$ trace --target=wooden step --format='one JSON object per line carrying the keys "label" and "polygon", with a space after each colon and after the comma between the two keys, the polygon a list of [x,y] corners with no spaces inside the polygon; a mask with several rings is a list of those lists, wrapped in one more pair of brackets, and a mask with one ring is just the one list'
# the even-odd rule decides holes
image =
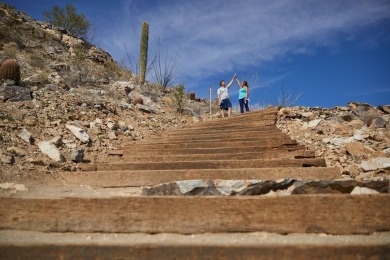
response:
{"label": "wooden step", "polygon": [[223,133],[221,134],[212,134],[196,135],[182,136],[178,136],[172,135],[174,136],[160,137],[155,137],[145,140],[141,140],[137,143],[145,143],[168,142],[205,142],[228,141],[235,141],[258,140],[266,140],[276,138],[274,139],[290,138],[286,134],[280,133],[273,134],[269,133],[265,133],[261,134],[253,131],[248,133],[250,134],[244,133],[240,133],[232,135]]}
{"label": "wooden step", "polygon": [[113,163],[106,163],[96,164],[96,169],[99,171],[107,171],[130,170],[168,170],[191,169],[228,169],[251,168],[262,168],[285,167],[310,167],[314,166],[319,167],[326,167],[326,161],[322,158],[306,158],[304,159],[272,159],[232,160],[222,160],[214,161],[210,160],[198,161],[183,161],[161,162],[135,162]]}
{"label": "wooden step", "polygon": [[150,155],[158,154],[162,155],[177,154],[175,155],[182,154],[224,154],[225,156],[232,155],[239,153],[257,152],[261,152],[269,150],[276,151],[303,151],[307,149],[303,146],[297,145],[291,145],[286,144],[282,145],[276,145],[272,147],[251,146],[245,147],[229,147],[221,148],[217,147],[211,148],[175,148],[177,149],[161,148],[156,149],[154,148],[145,148],[134,146],[125,146],[120,149],[123,153],[130,153],[138,155]]}
{"label": "wooden step", "polygon": [[228,157],[234,159],[271,159],[288,158],[292,159],[297,158],[314,158],[315,156],[314,152],[308,151],[284,151],[282,150],[277,153],[273,151],[254,152],[242,153],[229,153],[229,155],[213,154],[169,154],[148,156],[142,155],[134,155],[134,153],[126,152],[119,153],[120,157],[113,158],[113,156],[109,156],[105,158],[99,160],[98,163],[107,163],[112,162],[114,159],[116,163],[121,162],[156,162],[179,161],[187,161],[210,160],[226,160]]}
{"label": "wooden step", "polygon": [[279,139],[271,139],[259,141],[236,141],[214,142],[195,142],[173,143],[155,143],[157,144],[149,143],[137,143],[130,146],[124,146],[122,149],[128,148],[131,149],[147,148],[152,149],[159,149],[161,148],[166,149],[189,148],[210,148],[221,147],[219,148],[228,147],[249,147],[253,146],[260,147],[270,147],[270,148],[279,146],[288,145],[297,145],[296,141],[286,138]]}
{"label": "wooden step", "polygon": [[205,127],[195,127],[179,129],[172,130],[172,133],[176,135],[188,135],[197,134],[218,133],[222,133],[226,132],[231,133],[236,133],[245,132],[256,131],[260,132],[267,129],[277,128],[273,125],[262,125],[262,124],[247,126],[249,125],[233,124],[231,125],[223,125],[219,127],[203,126]]}
{"label": "wooden step", "polygon": [[311,234],[299,234],[283,235],[268,233],[202,234],[186,235],[165,233],[153,235],[142,233],[134,234],[112,233],[108,234],[94,233],[49,233],[25,231],[3,230],[0,234],[0,259],[42,259],[43,255],[45,259],[190,259],[337,259],[390,259],[390,234],[386,232],[370,235],[339,236]]}
{"label": "wooden step", "polygon": [[390,194],[377,194],[375,195],[301,195],[274,197],[261,196],[257,197],[168,197],[88,198],[62,198],[58,199],[48,198],[43,199],[25,198],[0,198],[0,229],[21,230],[30,230],[48,232],[91,232],[124,233],[142,232],[151,233],[180,233],[184,234],[230,232],[271,232],[283,234],[296,233],[357,234],[368,234],[382,231],[390,231]]}
{"label": "wooden step", "polygon": [[149,186],[176,181],[200,179],[239,180],[267,180],[287,178],[292,178],[312,180],[325,179],[335,179],[340,177],[340,168],[320,167],[297,168],[295,167],[284,167],[282,168],[252,168],[230,169],[202,169],[196,170],[192,169],[188,170],[149,170],[127,171],[105,171],[83,172],[65,172],[59,173],[59,177],[70,184],[94,186],[95,187],[132,187]]}

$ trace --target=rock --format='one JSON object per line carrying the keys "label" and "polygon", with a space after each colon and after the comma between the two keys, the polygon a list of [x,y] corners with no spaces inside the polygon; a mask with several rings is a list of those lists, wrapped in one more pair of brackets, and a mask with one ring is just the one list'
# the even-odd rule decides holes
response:
{"label": "rock", "polygon": [[349,143],[353,141],[354,140],[353,137],[345,138],[339,138],[337,137],[332,139],[331,138],[330,142],[335,145],[339,146],[344,145],[347,143]]}
{"label": "rock", "polygon": [[379,192],[375,190],[369,188],[363,187],[357,187],[359,186],[356,187],[352,190],[351,195],[355,195],[372,194],[379,194]]}
{"label": "rock", "polygon": [[25,150],[21,148],[14,146],[10,146],[12,147],[8,147],[7,150],[9,152],[18,156],[23,156],[27,155],[28,152]]}
{"label": "rock", "polygon": [[214,182],[210,180],[189,180],[187,181],[179,181],[175,182],[177,185],[180,191],[180,195],[213,195],[216,193],[215,188]]}
{"label": "rock", "polygon": [[86,143],[90,142],[90,138],[86,131],[76,126],[68,124],[66,124],[66,128],[72,132],[81,142]]}
{"label": "rock", "polygon": [[122,96],[126,96],[135,89],[135,85],[134,82],[122,81],[115,81],[111,87],[111,90],[113,91],[122,92],[120,93]]}
{"label": "rock", "polygon": [[379,106],[377,107],[378,109],[386,114],[390,114],[390,105],[385,105],[383,106]]}
{"label": "rock", "polygon": [[46,155],[54,161],[59,162],[64,162],[65,160],[56,146],[50,142],[46,141],[43,141],[38,143],[38,146],[41,152]]}
{"label": "rock", "polygon": [[370,126],[372,128],[385,128],[388,123],[384,118],[380,116],[380,117],[375,118],[372,122]]}
{"label": "rock", "polygon": [[303,129],[310,128],[314,128],[316,127],[321,123],[322,119],[315,119],[317,120],[313,120],[307,123],[305,122],[302,127]]}
{"label": "rock", "polygon": [[[226,195],[233,195],[238,193],[239,192],[240,192],[246,188],[251,184],[244,180],[221,180],[215,182],[216,187],[220,192],[221,194]],[[261,182],[259,181],[252,181],[255,183]]]}
{"label": "rock", "polygon": [[97,118],[96,118],[94,122],[98,124],[103,124],[103,121],[101,119]]}
{"label": "rock", "polygon": [[63,143],[62,138],[61,136],[57,136],[52,139],[48,141],[58,147],[62,146]]}
{"label": "rock", "polygon": [[263,195],[268,193],[271,191],[284,190],[293,184],[295,180],[289,179],[282,179],[278,181],[246,180],[193,180],[179,181],[171,183],[165,183],[151,187],[147,187],[142,190],[142,195],[178,195],[182,196],[193,195],[236,195],[240,196],[245,195]]}
{"label": "rock", "polygon": [[389,193],[389,180],[385,179],[381,180],[360,181],[354,180],[325,180],[313,181],[301,182],[300,185],[294,184],[298,186],[292,191],[292,194],[336,194],[341,193],[346,194],[350,194],[356,186],[369,188],[377,191],[381,193]]}
{"label": "rock", "polygon": [[33,144],[34,142],[34,140],[31,134],[32,133],[29,133],[24,127],[18,135],[18,137],[19,137],[26,142],[30,144]]}
{"label": "rock", "polygon": [[119,124],[115,122],[108,122],[106,125],[109,129],[114,130],[118,130],[119,128]]}
{"label": "rock", "polygon": [[84,159],[84,151],[83,149],[79,149],[77,150],[73,150],[71,154],[71,160],[78,163],[82,162]]}
{"label": "rock", "polygon": [[357,107],[353,109],[352,108],[352,113],[361,120],[366,124],[364,125],[370,126],[374,119],[375,119],[380,116],[379,112],[375,109],[368,105],[361,105]]}
{"label": "rock", "polygon": [[38,123],[38,121],[36,117],[34,116],[27,116],[24,120],[24,125],[29,126],[36,126]]}
{"label": "rock", "polygon": [[119,130],[125,132],[127,129],[128,131],[128,127],[126,123],[127,122],[121,121],[119,121],[118,124]]}
{"label": "rock", "polygon": [[190,195],[215,195],[216,191],[213,181],[209,180],[188,180],[184,181],[179,181],[170,183],[166,183],[158,185],[151,187],[145,187],[142,191],[142,195],[150,196],[163,195],[179,195],[183,196]]}
{"label": "rock", "polygon": [[156,114],[157,112],[157,111],[150,107],[144,105],[138,104],[135,106],[141,111],[148,113]]}
{"label": "rock", "polygon": [[369,171],[373,171],[381,169],[386,169],[390,168],[390,158],[384,157],[382,158],[374,158],[366,161],[362,161],[362,162],[360,165],[360,166],[365,172]]}
{"label": "rock", "polygon": [[32,91],[28,88],[17,86],[11,86],[5,85],[7,86],[2,85],[1,87],[0,85],[0,95],[1,97],[2,95],[4,103],[6,101],[14,102],[31,101],[32,99],[31,92]]}
{"label": "rock", "polygon": [[368,148],[361,143],[353,142],[351,142],[346,144],[346,149],[347,153],[353,156],[353,157],[358,156],[360,157],[363,156],[370,154],[371,152]]}
{"label": "rock", "polygon": [[1,156],[1,162],[7,164],[11,164],[12,166],[15,162],[15,159],[13,155],[9,153],[3,153]]}
{"label": "rock", "polygon": [[27,188],[26,188],[24,184],[7,183],[0,183],[0,187],[1,189],[5,189],[7,190],[12,189],[16,191],[26,191],[29,189]]}
{"label": "rock", "polygon": [[118,139],[115,133],[115,131],[110,131],[108,134],[108,138],[111,140],[117,140]]}
{"label": "rock", "polygon": [[348,126],[352,128],[353,129],[359,129],[363,127],[364,126],[364,122],[361,120],[356,120],[358,119],[354,120],[353,120],[348,123]]}
{"label": "rock", "polygon": [[334,129],[334,134],[344,136],[352,136],[353,134],[353,129],[352,129],[346,125],[340,124],[338,125],[336,125]]}

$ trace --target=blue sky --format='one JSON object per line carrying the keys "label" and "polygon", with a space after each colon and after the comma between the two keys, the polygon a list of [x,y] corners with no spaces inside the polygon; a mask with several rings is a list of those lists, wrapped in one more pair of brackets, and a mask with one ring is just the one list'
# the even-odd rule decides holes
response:
{"label": "blue sky", "polygon": [[[55,5],[62,6],[71,2],[79,13],[83,13],[96,28],[96,32],[93,43],[107,51],[118,61],[127,61],[126,51],[136,60],[138,56],[141,25],[146,19],[149,23],[149,52],[155,52],[159,41],[164,53],[175,59],[177,63],[175,84],[184,84],[187,91],[195,91],[200,97],[208,97],[209,89],[212,85],[215,99],[219,80],[223,79],[229,81],[235,72],[240,80],[247,79],[250,83],[251,103],[267,104],[273,96],[278,96],[283,85],[286,92],[291,92],[294,96],[302,94],[295,105],[327,107],[344,106],[350,101],[366,102],[375,105],[390,104],[390,0],[277,0],[273,1],[263,0],[167,0],[163,1],[153,0],[85,0],[81,1],[37,0],[7,0],[4,1],[38,20],[42,20],[42,12]],[[238,88],[235,83],[230,91],[232,100],[236,103],[238,96]]]}

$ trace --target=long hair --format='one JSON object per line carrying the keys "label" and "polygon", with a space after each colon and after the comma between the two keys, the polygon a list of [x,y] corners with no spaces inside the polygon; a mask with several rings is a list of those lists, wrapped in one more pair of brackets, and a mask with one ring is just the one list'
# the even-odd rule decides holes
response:
{"label": "long hair", "polygon": [[246,80],[245,80],[241,83],[248,88],[249,88],[249,86]]}

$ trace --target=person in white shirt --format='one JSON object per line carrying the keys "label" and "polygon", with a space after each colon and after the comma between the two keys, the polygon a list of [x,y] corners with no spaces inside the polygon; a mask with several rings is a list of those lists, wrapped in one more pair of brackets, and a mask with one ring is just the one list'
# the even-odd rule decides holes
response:
{"label": "person in white shirt", "polygon": [[221,117],[224,118],[224,110],[227,110],[228,112],[228,117],[230,117],[231,116],[232,106],[229,95],[228,90],[231,86],[233,82],[236,77],[236,75],[234,75],[234,76],[227,86],[226,85],[224,80],[221,80],[220,83],[220,87],[217,92],[221,111]]}

